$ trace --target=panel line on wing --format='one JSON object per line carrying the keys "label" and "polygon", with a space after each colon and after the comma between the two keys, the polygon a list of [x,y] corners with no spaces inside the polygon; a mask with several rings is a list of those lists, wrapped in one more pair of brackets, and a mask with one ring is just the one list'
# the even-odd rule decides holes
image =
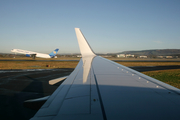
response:
{"label": "panel line on wing", "polygon": [[99,96],[100,104],[102,112],[102,113],[104,120],[108,120],[107,119],[104,107],[102,100],[102,99],[99,88],[96,76],[94,70],[92,65],[92,67],[93,73],[96,85],[97,91]]}
{"label": "panel line on wing", "polygon": [[70,99],[76,98],[90,96],[88,95],[82,95],[84,96],[80,95],[82,96],[71,97],[65,98],[67,99],[65,100]]}

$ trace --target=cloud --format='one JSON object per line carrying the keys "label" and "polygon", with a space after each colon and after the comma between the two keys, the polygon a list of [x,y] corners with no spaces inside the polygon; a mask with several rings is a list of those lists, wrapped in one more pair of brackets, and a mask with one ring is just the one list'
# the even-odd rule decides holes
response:
{"label": "cloud", "polygon": [[161,41],[152,41],[158,44],[161,44],[163,42]]}

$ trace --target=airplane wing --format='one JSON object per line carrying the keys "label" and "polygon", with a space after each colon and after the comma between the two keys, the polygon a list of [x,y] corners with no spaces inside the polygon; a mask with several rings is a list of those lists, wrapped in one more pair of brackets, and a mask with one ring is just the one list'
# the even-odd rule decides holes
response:
{"label": "airplane wing", "polygon": [[67,78],[55,91],[49,98],[46,102],[39,110],[31,120],[72,120],[76,119],[81,120],[81,119],[90,120],[106,120],[135,119],[147,119],[151,120],[158,119],[171,119],[175,120],[180,118],[180,90],[174,87],[169,85],[147,76],[129,68],[116,63],[96,55],[92,50],[81,32],[79,28],[75,28],[76,33],[82,57],[79,63],[73,72]]}
{"label": "airplane wing", "polygon": [[31,54],[29,55],[33,54],[37,54],[37,52],[27,51],[28,50],[16,49],[12,49],[11,52],[19,53],[24,54]]}

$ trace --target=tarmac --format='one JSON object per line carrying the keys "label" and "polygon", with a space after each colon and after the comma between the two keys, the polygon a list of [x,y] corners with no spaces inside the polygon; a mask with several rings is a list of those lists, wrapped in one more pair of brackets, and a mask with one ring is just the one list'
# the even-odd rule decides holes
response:
{"label": "tarmac", "polygon": [[27,100],[32,99],[39,98],[50,95],[54,92],[59,85],[49,85],[48,81],[59,77],[70,75],[69,74],[74,70],[72,69],[52,69],[50,70],[1,70],[0,73],[0,120],[28,120],[32,117],[34,116],[37,111],[35,110],[30,109],[23,106],[24,101]]}
{"label": "tarmac", "polygon": [[[59,77],[67,76],[75,69],[71,68],[66,68],[68,69],[54,69],[44,70],[40,69],[36,70],[0,70],[0,120],[28,120],[34,116],[37,111],[38,110],[33,110],[25,107],[23,104],[25,100],[39,98],[51,95],[56,89],[60,84],[53,85],[49,85],[48,81]],[[180,66],[161,66],[155,67],[157,66],[144,67],[140,66],[142,67],[129,67],[131,68],[138,71],[142,72],[143,71],[161,70],[168,69],[180,69]]]}

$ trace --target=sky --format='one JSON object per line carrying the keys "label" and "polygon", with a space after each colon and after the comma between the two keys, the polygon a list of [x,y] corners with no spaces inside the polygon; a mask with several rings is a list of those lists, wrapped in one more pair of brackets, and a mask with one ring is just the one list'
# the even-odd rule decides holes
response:
{"label": "sky", "polygon": [[165,49],[180,49],[180,0],[0,0],[0,53],[10,53],[10,49],[21,49],[44,53],[51,53],[54,49],[59,48],[59,54],[68,53],[80,53],[74,28],[80,28],[95,53],[116,53],[124,51],[135,50]]}

